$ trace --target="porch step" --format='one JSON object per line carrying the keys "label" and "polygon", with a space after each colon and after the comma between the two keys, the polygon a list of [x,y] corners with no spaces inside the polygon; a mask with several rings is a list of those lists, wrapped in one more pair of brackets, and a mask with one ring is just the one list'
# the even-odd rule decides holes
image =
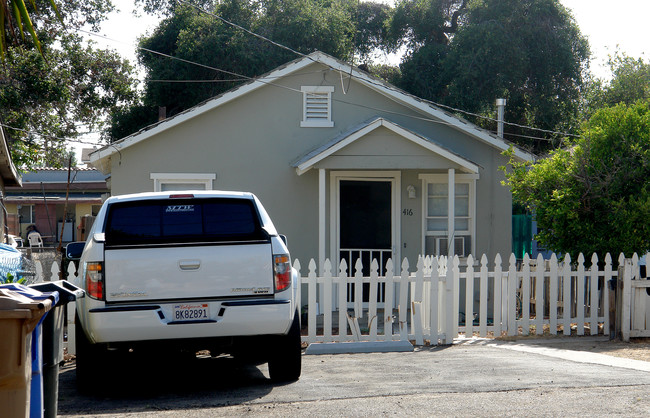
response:
{"label": "porch step", "polygon": [[349,342],[327,343],[311,343],[306,349],[305,354],[309,355],[332,354],[370,353],[393,352],[410,352],[414,351],[413,345],[408,341],[378,341],[374,342]]}

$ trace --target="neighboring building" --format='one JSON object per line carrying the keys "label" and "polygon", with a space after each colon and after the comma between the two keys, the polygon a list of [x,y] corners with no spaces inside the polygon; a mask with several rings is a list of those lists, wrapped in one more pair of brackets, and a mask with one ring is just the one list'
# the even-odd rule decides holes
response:
{"label": "neighboring building", "polygon": [[[502,154],[511,144],[425,101],[400,90],[324,53],[316,52],[285,65],[264,76],[153,125],[90,154],[90,163],[111,178],[112,195],[158,190],[211,189],[252,191],[262,200],[280,232],[287,235],[293,257],[301,260],[305,270],[310,257],[322,262],[326,258],[355,260],[361,253],[366,263],[370,256],[384,262],[389,257],[399,260],[407,256],[413,267],[419,254],[486,254],[492,259],[498,253],[511,254],[512,202],[510,191],[499,183],[505,176],[497,169],[509,160]],[[533,156],[515,147],[515,158],[531,161]]]}
{"label": "neighboring building", "polygon": [[4,129],[0,126],[0,205],[2,209],[2,213],[0,215],[0,229],[2,236],[1,242],[7,242],[7,234],[10,233],[8,226],[8,214],[5,190],[9,187],[21,187],[21,180],[11,157],[4,134]]}
{"label": "neighboring building", "polygon": [[[38,168],[31,172],[23,173],[23,188],[7,187],[6,192],[6,205],[9,215],[9,228],[12,234],[19,235],[25,240],[27,229],[30,225],[34,225],[43,237],[46,245],[53,246],[60,240],[64,243],[85,239],[85,227],[87,222],[91,222],[101,206],[103,199],[108,193],[108,187],[106,181],[107,176],[92,168],[73,168],[70,172],[70,185],[68,189],[68,169]],[[66,191],[69,195],[66,201]]]}

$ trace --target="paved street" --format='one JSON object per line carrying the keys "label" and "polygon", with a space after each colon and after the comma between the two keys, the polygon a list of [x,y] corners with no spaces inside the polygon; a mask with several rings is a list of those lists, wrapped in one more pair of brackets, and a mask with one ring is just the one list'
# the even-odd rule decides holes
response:
{"label": "paved street", "polygon": [[242,415],[293,416],[448,415],[457,416],[496,415],[503,416],[560,415],[564,416],[605,415],[650,416],[650,363],[521,343],[499,343],[477,340],[449,347],[423,348],[411,353],[346,354],[303,357],[303,375],[297,383],[273,386],[268,380],[266,366],[240,366],[231,359],[200,358],[180,364],[149,364],[140,362],[125,365],[122,381],[111,392],[96,396],[80,396],[74,388],[74,364],[61,370],[59,415],[67,416],[90,415],[127,416],[237,416]]}

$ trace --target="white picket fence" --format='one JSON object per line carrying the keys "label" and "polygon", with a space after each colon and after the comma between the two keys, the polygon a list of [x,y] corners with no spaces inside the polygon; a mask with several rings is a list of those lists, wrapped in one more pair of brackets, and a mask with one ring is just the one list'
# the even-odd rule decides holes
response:
{"label": "white picket fence", "polygon": [[[302,300],[301,290],[306,290],[306,309],[307,333],[301,338],[306,342],[410,340],[417,345],[449,344],[460,335],[485,337],[537,334],[592,335],[609,333],[610,279],[618,277],[619,270],[624,274],[618,285],[622,291],[621,332],[625,342],[631,337],[650,337],[650,299],[645,290],[650,287],[650,280],[640,278],[639,257],[635,254],[630,260],[619,255],[617,268],[613,267],[610,255],[606,255],[602,270],[598,268],[598,257],[594,254],[588,267],[582,254],[574,264],[567,255],[560,263],[554,254],[550,260],[525,258],[519,264],[512,254],[506,267],[498,254],[490,267],[485,254],[477,264],[471,255],[461,263],[459,257],[419,257],[416,269],[412,272],[407,259],[403,259],[399,274],[392,274],[395,269],[392,260],[387,260],[385,276],[380,276],[378,263],[373,260],[368,277],[362,276],[362,264],[358,259],[351,277],[344,259],[334,271],[330,260],[325,261],[322,275],[317,275],[317,265],[312,259],[298,289],[298,300]],[[59,261],[54,262],[49,271],[44,271],[41,262],[35,260],[36,282],[59,280]],[[68,353],[74,354],[74,303],[68,303],[67,342]],[[73,263],[69,263],[68,276],[77,274]],[[300,272],[300,262],[296,260],[293,266]]]}
{"label": "white picket fence", "polygon": [[[72,355],[76,354],[75,347],[75,329],[74,322],[76,306],[74,302],[69,302],[66,307],[67,314],[66,316],[67,320],[64,326],[65,327],[64,334],[66,337],[64,340],[64,346],[67,350],[67,353]],[[44,270],[42,261],[36,260],[34,261],[35,273],[34,282],[36,283],[60,280],[60,273],[61,271],[59,259],[52,262],[50,270]],[[76,269],[73,262],[68,264],[68,277],[71,277],[76,274]]]}
{"label": "white picket fence", "polygon": [[[650,286],[650,280],[641,278],[638,254],[634,254],[632,258],[624,260],[623,273],[623,281],[619,285],[619,290],[622,285],[621,319],[622,327],[621,325],[622,340],[629,341],[630,337],[650,337],[650,297],[646,291]],[[646,260],[650,260],[650,252],[645,257]],[[648,270],[646,274],[650,273]]]}
{"label": "white picket fence", "polygon": [[[411,271],[407,260],[402,261],[400,274],[393,274],[394,266],[389,260],[386,276],[379,276],[377,263],[373,261],[368,278],[361,275],[362,265],[357,261],[354,274],[349,274],[344,260],[335,268],[328,259],[324,263],[322,276],[318,274],[315,260],[310,261],[307,275],[300,279],[307,292],[307,332],[302,341],[309,342],[409,340],[417,344],[450,344],[458,335],[483,337],[509,335],[584,335],[609,334],[610,279],[618,277],[618,268],[613,268],[611,256],[607,254],[600,270],[597,254],[592,255],[590,266],[585,266],[585,258],[581,253],[574,264],[568,255],[560,262],[554,254],[550,260],[525,258],[519,264],[512,254],[506,267],[498,254],[490,267],[486,256],[482,256],[478,264],[471,255],[461,263],[458,257],[450,258],[420,257],[415,270]],[[650,287],[648,280],[639,280],[637,255],[627,262],[621,253],[618,263],[627,267],[623,289],[631,295],[624,294],[622,328],[624,337],[646,335],[646,324],[650,324],[650,314],[646,313],[645,287]],[[384,296],[379,301],[377,289],[382,287]],[[297,260],[294,267],[300,271],[301,265]],[[364,303],[362,297],[364,284],[366,288]]]}

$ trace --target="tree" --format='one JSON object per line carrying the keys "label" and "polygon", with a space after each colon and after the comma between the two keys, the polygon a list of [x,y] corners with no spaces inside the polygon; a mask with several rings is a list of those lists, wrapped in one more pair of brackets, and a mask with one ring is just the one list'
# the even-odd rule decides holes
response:
{"label": "tree", "polygon": [[[42,53],[40,42],[31,18],[30,13],[24,1],[25,0],[4,0],[0,2],[0,19],[3,29],[0,33],[0,55],[4,60],[8,47],[8,40],[15,44],[25,40],[25,31],[31,35],[31,40],[35,47]],[[61,22],[62,20],[54,0],[49,0],[49,5]],[[36,1],[31,1],[32,6],[36,9]]]}
{"label": "tree", "polygon": [[[151,35],[140,40],[138,56],[147,73],[144,94],[140,103],[134,107],[125,106],[114,115],[109,133],[112,139],[118,139],[145,126],[157,117],[159,107],[165,107],[169,117],[255,77],[265,73],[280,65],[316,50],[320,50],[344,60],[352,60],[355,52],[355,13],[358,2],[351,0],[322,1],[318,0],[224,0],[199,8],[182,4],[175,7],[169,14],[170,2],[163,0],[145,0],[145,7],[159,7],[169,13]],[[366,25],[363,37],[374,43],[377,38],[370,33],[379,25],[373,21],[373,12],[365,14]],[[291,49],[282,48],[225,22],[226,20]],[[167,56],[179,58],[175,61]],[[202,64],[197,66],[189,62]]]}
{"label": "tree", "polygon": [[621,103],[631,105],[641,100],[646,101],[650,100],[650,62],[645,62],[642,58],[636,59],[618,51],[609,57],[608,64],[613,78],[608,81],[595,78],[588,78],[583,88],[580,112],[583,120],[591,118],[597,110],[607,107],[611,107]]}
{"label": "tree", "polygon": [[66,140],[74,140],[87,131],[96,132],[103,128],[106,116],[113,108],[135,100],[133,68],[115,52],[97,49],[72,31],[66,31],[86,24],[97,27],[106,11],[113,9],[109,0],[89,3],[81,1],[66,1],[59,4],[66,27],[52,23],[53,11],[39,8],[39,13],[33,15],[35,25],[40,28],[38,34],[42,48],[40,52],[29,38],[22,44],[8,47],[3,65],[0,69],[0,119],[4,125],[14,162],[23,169],[41,165],[60,166]]}
{"label": "tree", "polygon": [[609,64],[613,74],[613,77],[610,83],[604,90],[604,101],[606,105],[611,106],[621,103],[630,105],[640,100],[646,100],[650,99],[650,63],[645,62],[640,58],[636,59],[623,53],[616,53],[609,60]]}
{"label": "tree", "polygon": [[[577,128],[578,103],[588,56],[588,45],[570,14],[557,0],[483,0],[471,1],[449,0],[404,0],[398,3],[392,22],[393,42],[408,47],[408,52],[402,61],[400,87],[421,97],[455,108],[492,117],[495,98],[502,97],[508,99],[505,118],[508,122],[550,130],[569,132]],[[546,142],[533,144],[517,135],[531,135],[532,132],[510,126],[505,129],[512,140],[522,145],[532,146],[535,152],[548,147]],[[487,128],[494,128],[495,124],[468,117],[474,122]]]}
{"label": "tree", "polygon": [[514,200],[525,205],[533,213],[541,231],[536,238],[541,244],[555,251],[569,253],[573,258],[580,252],[587,254],[595,252],[602,256],[608,252],[616,256],[621,252],[629,255],[650,249],[650,224],[646,221],[650,215],[650,109],[650,102],[638,102],[629,106],[622,104],[597,111],[582,130],[582,137],[573,142],[570,147],[556,150],[548,157],[533,164],[510,162],[510,169],[505,169],[507,178],[506,185],[511,188]]}

